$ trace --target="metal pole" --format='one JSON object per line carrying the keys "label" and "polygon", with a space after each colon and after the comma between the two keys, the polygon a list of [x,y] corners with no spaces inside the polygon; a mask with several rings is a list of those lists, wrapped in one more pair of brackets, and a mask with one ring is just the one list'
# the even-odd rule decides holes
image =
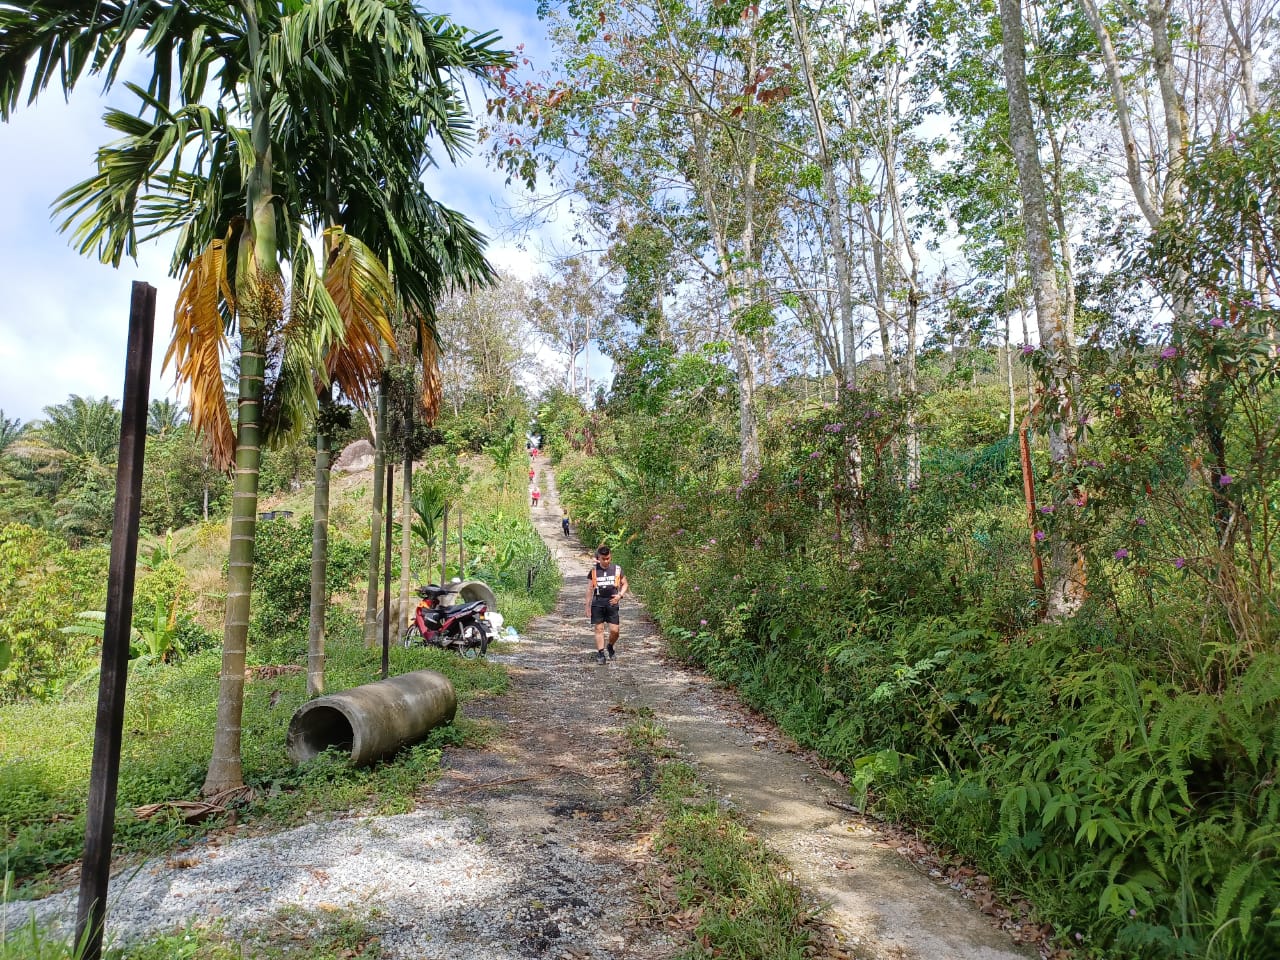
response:
{"label": "metal pole", "polygon": [[392,554],[391,545],[393,512],[394,478],[395,466],[389,459],[386,463],[386,493],[384,501],[386,506],[385,519],[385,535],[383,607],[382,656],[382,679],[389,677],[389,644],[391,613],[390,606]]}
{"label": "metal pole", "polygon": [[78,899],[75,943],[83,946],[82,960],[100,960],[102,948],[118,783],[127,676],[149,388],[149,379],[154,326],[156,289],[145,283],[134,281],[132,289],[123,402],[99,690],[86,821],[84,853]]}

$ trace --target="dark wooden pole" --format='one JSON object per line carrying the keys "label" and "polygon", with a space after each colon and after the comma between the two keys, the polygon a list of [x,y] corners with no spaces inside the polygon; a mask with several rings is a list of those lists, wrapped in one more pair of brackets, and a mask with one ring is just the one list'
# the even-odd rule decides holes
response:
{"label": "dark wooden pole", "polygon": [[389,677],[389,646],[391,613],[390,608],[392,553],[391,545],[393,512],[394,480],[395,466],[389,459],[386,463],[385,510],[385,533],[383,618],[382,653],[381,671],[383,680]]}
{"label": "dark wooden pole", "polygon": [[132,291],[118,461],[99,690],[76,927],[76,943],[83,946],[82,960],[99,960],[101,955],[113,838],[127,678],[142,478],[149,394],[149,380],[157,290],[144,282],[133,282]]}
{"label": "dark wooden pole", "polygon": [[441,555],[440,586],[445,587],[447,582],[448,543],[447,545],[448,529],[448,520],[450,508],[446,501],[441,513]]}

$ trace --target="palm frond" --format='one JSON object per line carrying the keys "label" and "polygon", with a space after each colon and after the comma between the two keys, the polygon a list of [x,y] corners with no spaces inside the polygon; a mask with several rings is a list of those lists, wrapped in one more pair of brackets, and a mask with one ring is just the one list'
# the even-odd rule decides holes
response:
{"label": "palm frond", "polygon": [[366,245],[340,227],[331,227],[324,232],[329,259],[324,278],[324,284],[343,319],[343,336],[329,349],[325,366],[330,377],[356,406],[367,406],[372,402],[374,389],[383,365],[382,346],[394,346],[394,335],[389,318],[394,296],[391,279],[384,265]]}
{"label": "palm frond", "polygon": [[443,394],[443,385],[439,363],[441,354],[440,346],[435,328],[423,317],[418,323],[418,339],[422,368],[422,396],[421,401],[424,420],[428,426],[434,426],[439,415]]}
{"label": "palm frond", "polygon": [[318,276],[312,251],[301,232],[297,230],[290,256],[292,271],[289,311],[272,353],[280,359],[275,377],[267,384],[263,405],[263,424],[268,442],[275,447],[297,438],[317,409],[317,380],[327,381],[325,358],[332,345],[342,339],[343,319],[335,303]]}
{"label": "palm frond", "polygon": [[228,280],[229,240],[215,240],[187,267],[175,307],[173,336],[164,359],[165,369],[173,360],[176,382],[189,388],[191,426],[204,437],[214,464],[220,470],[229,470],[234,462],[235,437],[227,406],[221,371],[222,355],[227,346],[226,327],[234,311],[234,294]]}

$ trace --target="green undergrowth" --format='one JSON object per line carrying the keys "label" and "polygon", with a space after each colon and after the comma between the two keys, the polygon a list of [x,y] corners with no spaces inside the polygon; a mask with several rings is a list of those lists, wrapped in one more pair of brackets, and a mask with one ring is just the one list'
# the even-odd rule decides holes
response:
{"label": "green undergrowth", "polygon": [[693,911],[697,917],[689,944],[678,956],[683,960],[731,957],[741,960],[802,960],[817,940],[808,924],[816,917],[816,907],[786,875],[784,865],[759,840],[736,813],[720,804],[689,763],[670,757],[665,748],[663,731],[643,716],[625,731],[632,748],[632,764],[642,767],[643,777],[656,798],[658,820],[652,845],[668,881],[650,884],[649,909],[662,918]]}
{"label": "green undergrowth", "polygon": [[[387,762],[365,769],[353,768],[345,759],[327,754],[302,767],[293,767],[283,750],[288,722],[306,698],[304,673],[268,671],[246,683],[242,749],[245,781],[255,792],[255,800],[234,811],[238,820],[291,825],[321,811],[360,809],[392,814],[412,809],[414,792],[436,773],[443,745],[480,742],[486,732],[465,719],[465,703],[477,697],[502,693],[508,685],[504,668],[483,660],[466,661],[441,650],[391,648],[391,675],[419,669],[437,670],[450,678],[459,697],[461,720]],[[53,702],[10,704],[0,711],[0,850],[0,870],[11,871],[22,896],[41,895],[59,883],[59,871],[81,856],[97,689]],[[136,807],[165,801],[198,799],[212,748],[220,664],[218,652],[210,651],[171,665],[132,668],[128,688],[116,819],[115,856],[170,850],[226,825],[225,817],[190,826],[162,815],[144,821],[133,814]],[[367,650],[359,643],[354,625],[332,636],[326,667],[327,689],[340,690],[379,679],[381,650]],[[251,664],[262,666],[298,661],[273,657],[283,651],[269,647],[250,651]]]}
{"label": "green undergrowth", "polygon": [[[1259,640],[1246,644],[1180,564],[1131,570],[1105,550],[1089,561],[1109,575],[1077,615],[1056,624],[1039,624],[1027,566],[1025,519],[1004,461],[955,491],[916,493],[897,505],[892,538],[866,544],[853,556],[832,527],[815,527],[787,474],[742,487],[691,484],[669,494],[631,495],[627,473],[573,453],[559,467],[560,490],[587,539],[606,538],[676,653],[697,663],[849,776],[854,803],[910,825],[946,851],[976,866],[1011,900],[1027,898],[1059,943],[1081,958],[1259,960],[1280,956],[1280,794],[1273,788],[1280,765],[1280,657],[1265,603],[1256,605]],[[1147,535],[1156,522],[1149,512],[1132,528]],[[1160,586],[1163,603],[1149,603],[1151,586]]]}

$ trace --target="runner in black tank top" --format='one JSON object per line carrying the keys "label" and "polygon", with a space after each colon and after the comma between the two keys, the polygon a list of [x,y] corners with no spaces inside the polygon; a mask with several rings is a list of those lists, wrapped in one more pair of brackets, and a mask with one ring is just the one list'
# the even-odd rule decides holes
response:
{"label": "runner in black tank top", "polygon": [[[608,545],[601,545],[597,550],[595,563],[588,576],[587,613],[594,628],[597,663],[606,663],[606,648],[609,661],[615,658],[615,646],[618,640],[620,631],[619,607],[621,598],[628,590],[627,580],[620,566],[611,562],[611,553]],[[607,648],[605,637],[606,623],[609,629]]]}

